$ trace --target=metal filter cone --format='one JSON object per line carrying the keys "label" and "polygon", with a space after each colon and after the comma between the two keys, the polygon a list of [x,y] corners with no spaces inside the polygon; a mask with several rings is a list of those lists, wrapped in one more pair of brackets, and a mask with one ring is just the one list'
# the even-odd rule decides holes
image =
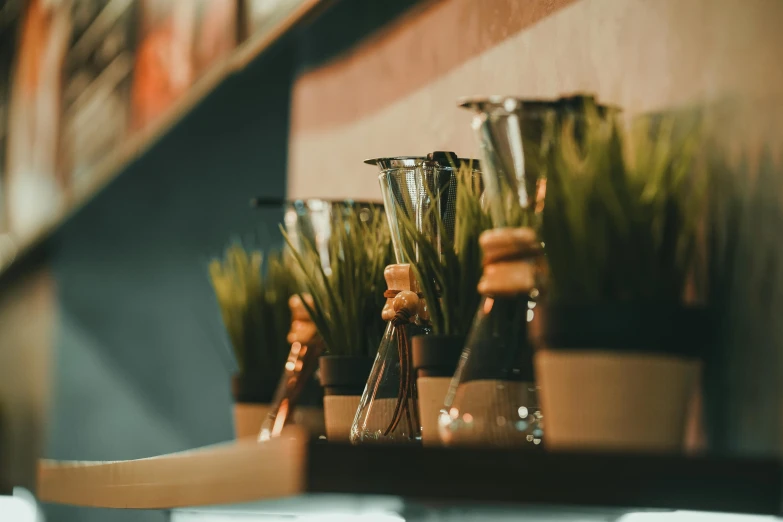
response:
{"label": "metal filter cone", "polygon": [[[477,160],[461,158],[451,152],[433,152],[426,157],[408,156],[370,159],[364,162],[380,167],[379,179],[397,263],[409,263],[416,260],[409,259],[402,245],[402,219],[406,218],[415,224],[418,230],[426,235],[439,253],[450,244],[454,233],[456,210],[457,180],[456,175],[462,162],[471,165],[475,176],[480,177],[480,166]],[[443,221],[446,237],[442,237],[443,232],[438,228],[438,218]]]}

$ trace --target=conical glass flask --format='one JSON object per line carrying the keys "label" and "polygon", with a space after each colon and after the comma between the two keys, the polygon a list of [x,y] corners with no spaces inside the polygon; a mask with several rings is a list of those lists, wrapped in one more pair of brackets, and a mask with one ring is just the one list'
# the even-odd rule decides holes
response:
{"label": "conical glass flask", "polygon": [[497,97],[464,100],[460,105],[476,112],[472,125],[480,143],[486,199],[492,212],[495,229],[485,232],[480,239],[484,254],[484,274],[478,288],[483,297],[447,395],[438,424],[441,441],[448,445],[476,445],[515,446],[540,444],[544,433],[533,369],[533,347],[534,331],[538,322],[536,301],[545,288],[545,266],[543,262],[543,247],[537,239],[545,197],[547,172],[551,167],[552,145],[562,131],[579,135],[584,110],[606,111],[588,97],[576,96],[549,101]]}
{"label": "conical glass flask", "polygon": [[[421,426],[417,401],[417,393],[410,351],[410,340],[413,336],[430,333],[426,304],[421,296],[409,263],[415,263],[421,245],[405,244],[407,235],[403,233],[403,221],[415,226],[438,252],[451,243],[455,226],[457,183],[456,176],[460,163],[473,161],[458,158],[454,153],[437,152],[424,157],[402,157],[367,160],[369,164],[377,165],[381,172],[379,178],[397,264],[389,265],[385,272],[388,289],[385,294],[387,301],[381,315],[388,323],[351,429],[351,441],[355,443],[376,442],[415,442],[421,440]],[[476,162],[475,175],[480,176]]]}
{"label": "conical glass flask", "polygon": [[[300,296],[294,295],[289,300],[292,320],[288,338],[290,349],[280,380],[273,399],[271,409],[261,427],[259,440],[267,440],[280,434],[284,426],[292,422],[317,426],[318,422],[297,414],[297,405],[320,405],[322,391],[314,375],[319,359],[326,347]],[[377,205],[349,200],[345,201],[329,201],[320,199],[296,200],[285,205],[284,224],[290,244],[301,254],[306,245],[313,245],[317,251],[324,273],[330,274],[332,258],[329,247],[334,228],[339,223],[345,223],[344,216],[358,209],[362,217],[365,212],[368,220]],[[300,267],[290,256],[291,252],[287,250],[288,264],[303,289],[303,279]],[[312,299],[305,293],[304,297],[312,307]]]}

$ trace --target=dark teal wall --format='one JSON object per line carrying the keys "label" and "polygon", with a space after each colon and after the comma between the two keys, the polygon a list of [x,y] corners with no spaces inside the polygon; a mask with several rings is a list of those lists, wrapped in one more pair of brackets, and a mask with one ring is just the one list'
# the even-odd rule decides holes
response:
{"label": "dark teal wall", "polygon": [[[291,86],[296,71],[317,65],[344,51],[416,2],[344,0],[323,11],[312,23],[291,34],[219,88],[73,218],[44,246],[58,285],[59,315],[56,351],[54,392],[46,458],[94,460],[132,459],[188,449],[233,438],[230,390],[230,369],[225,362],[224,334],[206,274],[207,259],[220,253],[232,237],[252,238],[261,248],[281,244],[276,228],[282,216],[278,210],[252,210],[248,204],[252,196],[284,198]],[[48,505],[45,510],[49,521],[125,521],[159,522],[166,519],[163,512],[112,511]]]}
{"label": "dark teal wall", "polygon": [[[229,382],[230,370],[221,354],[224,335],[206,274],[207,259],[219,253],[232,236],[255,237],[260,246],[280,245],[278,235],[272,235],[282,215],[276,210],[260,212],[249,207],[251,196],[284,197],[293,46],[289,39],[224,84],[61,230],[51,248],[51,261],[58,286],[60,310],[53,405],[47,457],[62,459],[131,459],[187,449],[233,438]],[[49,506],[50,520],[108,520],[106,512]],[[162,520],[162,515],[136,513],[134,520]]]}

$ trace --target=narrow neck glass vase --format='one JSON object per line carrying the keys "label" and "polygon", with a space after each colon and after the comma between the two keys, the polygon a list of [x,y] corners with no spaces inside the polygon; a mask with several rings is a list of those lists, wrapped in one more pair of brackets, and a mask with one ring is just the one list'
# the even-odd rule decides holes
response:
{"label": "narrow neck glass vase", "polygon": [[417,399],[417,393],[410,349],[410,341],[414,335],[430,334],[431,328],[428,319],[426,304],[417,286],[410,264],[417,261],[422,244],[406,244],[407,238],[403,227],[412,226],[425,237],[428,244],[439,252],[453,241],[456,211],[457,173],[460,164],[472,160],[462,160],[452,153],[434,153],[426,157],[403,157],[368,160],[382,170],[379,178],[397,263],[386,268],[385,275],[388,287],[386,292],[387,302],[381,315],[388,323],[351,429],[351,443],[388,442],[418,442],[422,439]]}
{"label": "narrow neck glass vase", "polygon": [[534,446],[540,444],[544,435],[543,417],[539,409],[533,366],[534,339],[538,320],[537,301],[546,290],[544,248],[538,239],[545,199],[547,175],[553,165],[553,146],[563,131],[578,135],[582,112],[594,108],[600,112],[608,109],[597,106],[590,97],[577,96],[550,101],[497,97],[464,100],[461,105],[475,112],[473,127],[480,146],[486,199],[492,213],[494,229],[484,233],[480,239],[484,255],[484,274],[478,288],[483,297],[470,331],[457,369],[450,385],[438,423],[440,439],[445,445]]}
{"label": "narrow neck glass vase", "polygon": [[[261,427],[258,440],[263,441],[278,436],[284,427],[292,422],[309,424],[308,428],[323,430],[319,423],[296,414],[297,405],[322,406],[322,391],[314,376],[320,355],[324,353],[326,346],[300,297],[296,294],[289,299],[292,321],[287,338],[290,348],[273,400],[271,409]],[[336,258],[330,250],[330,244],[336,226],[345,226],[344,217],[350,212],[358,211],[363,218],[370,219],[377,205],[353,200],[333,201],[318,199],[289,201],[284,208],[284,218],[285,230],[291,245],[301,254],[314,247],[323,272],[331,275]],[[305,288],[304,277],[297,263],[289,257],[288,266],[293,272],[301,289]],[[311,308],[314,302],[308,294],[303,295]]]}

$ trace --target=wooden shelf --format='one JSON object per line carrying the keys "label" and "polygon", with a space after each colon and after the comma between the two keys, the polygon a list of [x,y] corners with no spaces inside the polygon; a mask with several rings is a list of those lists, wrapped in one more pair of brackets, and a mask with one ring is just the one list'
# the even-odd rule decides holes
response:
{"label": "wooden shelf", "polygon": [[35,233],[27,237],[0,236],[0,274],[4,273],[13,265],[26,257],[27,253],[45,241],[72,215],[94,197],[130,164],[153,146],[209,94],[230,76],[245,67],[278,40],[318,6],[324,4],[324,0],[300,0],[297,5],[274,22],[251,36],[237,47],[229,58],[210,69],[195,82],[184,96],[178,100],[166,113],[147,127],[132,136],[116,150],[112,151],[85,176],[90,180],[89,184]]}
{"label": "wooden shelf", "polygon": [[135,461],[96,463],[65,463],[42,460],[39,475],[39,497],[42,501],[99,507],[164,508],[237,503],[305,494],[391,495],[418,501],[460,503],[494,503],[543,506],[588,507],[616,510],[669,509],[780,515],[783,490],[783,465],[778,461],[651,455],[548,453],[544,451],[430,448],[399,446],[351,446],[309,441],[305,432],[290,427],[281,438],[266,443],[238,442],[183,453]]}
{"label": "wooden shelf", "polygon": [[62,461],[42,460],[39,465],[37,496],[40,501],[95,507],[147,509],[165,509],[177,507],[234,503],[291,496],[304,492],[304,459],[308,442],[308,435],[299,428],[290,428],[280,437],[263,444],[250,439],[207,447],[196,450],[137,460],[104,462]]}

